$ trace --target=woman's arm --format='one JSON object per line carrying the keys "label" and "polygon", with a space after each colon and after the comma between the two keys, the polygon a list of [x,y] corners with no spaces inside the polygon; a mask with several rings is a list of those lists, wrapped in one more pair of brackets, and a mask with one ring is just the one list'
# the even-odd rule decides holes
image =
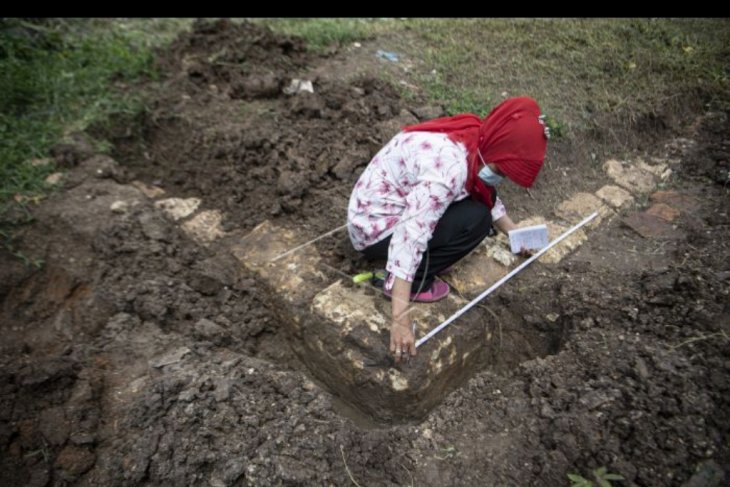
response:
{"label": "woman's arm", "polygon": [[427,140],[417,146],[411,147],[410,162],[418,161],[411,170],[417,175],[417,183],[408,187],[403,211],[393,231],[388,252],[388,263],[386,267],[390,274],[385,284],[385,288],[391,290],[392,304],[392,315],[390,351],[394,355],[396,363],[416,354],[415,341],[409,311],[412,282],[433,232],[443,214],[463,187],[467,176],[462,150],[450,143],[443,147],[438,144],[434,146]]}
{"label": "woman's arm", "polygon": [[494,222],[494,227],[506,235],[512,230],[517,228],[517,227],[508,215],[504,214],[503,216]]}
{"label": "woman's arm", "polygon": [[391,290],[392,308],[392,316],[390,350],[397,363],[416,355],[416,351],[409,310],[412,282],[423,255],[426,250],[434,228],[452,200],[455,192],[446,185],[436,181],[426,181],[413,188],[406,198],[406,208],[392,235],[388,251],[388,263],[386,267],[390,275],[385,284],[385,288]]}
{"label": "woman's arm", "polygon": [[396,277],[393,284],[391,299],[392,299],[392,319],[390,341],[390,352],[394,354],[395,362],[398,363],[410,356],[416,356],[415,338],[412,330],[409,310],[410,302],[409,302],[411,286],[412,283]]}
{"label": "woman's arm", "polygon": [[[507,214],[505,213],[501,218],[494,222],[494,227],[506,235],[508,235],[508,232],[518,228]],[[522,248],[518,254],[523,257],[529,257],[534,255],[535,251]]]}

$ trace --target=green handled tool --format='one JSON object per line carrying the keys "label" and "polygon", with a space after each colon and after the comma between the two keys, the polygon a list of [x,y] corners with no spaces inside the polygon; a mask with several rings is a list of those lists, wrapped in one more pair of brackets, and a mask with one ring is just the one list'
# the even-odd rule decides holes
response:
{"label": "green handled tool", "polygon": [[353,283],[358,284],[370,281],[374,286],[378,287],[382,286],[386,277],[386,271],[381,269],[381,270],[372,271],[364,272],[357,274],[352,278]]}
{"label": "green handled tool", "polygon": [[373,272],[365,272],[355,275],[352,279],[353,283],[358,284],[367,281],[371,280],[374,276]]}

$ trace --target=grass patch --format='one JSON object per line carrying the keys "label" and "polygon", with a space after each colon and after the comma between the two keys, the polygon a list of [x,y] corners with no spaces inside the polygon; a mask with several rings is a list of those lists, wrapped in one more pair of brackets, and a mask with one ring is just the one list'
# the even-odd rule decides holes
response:
{"label": "grass patch", "polygon": [[449,114],[454,114],[467,112],[482,113],[486,113],[496,104],[492,96],[488,93],[479,90],[478,88],[467,86],[460,87],[447,79],[449,76],[433,70],[430,74],[421,78],[421,81],[429,99],[442,105]]}
{"label": "grass patch", "polygon": [[145,108],[140,94],[133,89],[134,82],[142,77],[154,77],[152,48],[170,40],[184,21],[175,21],[169,30],[161,29],[158,21],[150,21],[145,25],[143,20],[121,21],[109,19],[38,19],[31,22],[18,19],[2,19],[0,23],[0,223],[11,206],[36,200],[50,189],[44,183],[44,178],[55,169],[53,165],[32,165],[30,160],[47,157],[51,147],[67,134],[83,130],[91,124],[101,122],[114,113],[138,113]]}
{"label": "grass patch", "polygon": [[[445,105],[450,113],[473,111],[481,114],[505,96],[529,95],[535,97],[553,122],[568,131],[588,125],[593,114],[600,112],[614,114],[630,124],[641,114],[652,113],[658,108],[680,102],[682,97],[700,96],[709,108],[725,110],[730,108],[728,69],[730,54],[730,24],[722,19],[434,19],[415,19],[405,22],[418,41],[411,44],[411,57],[423,59],[418,76],[430,99]],[[438,82],[432,81],[434,69],[438,75]]]}

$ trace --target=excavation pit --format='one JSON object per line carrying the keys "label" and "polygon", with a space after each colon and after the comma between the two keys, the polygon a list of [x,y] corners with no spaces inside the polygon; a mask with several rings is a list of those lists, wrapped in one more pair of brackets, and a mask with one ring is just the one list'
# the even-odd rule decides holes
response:
{"label": "excavation pit", "polygon": [[[242,264],[259,278],[266,293],[265,299],[289,330],[290,344],[315,379],[340,399],[377,422],[397,422],[420,418],[477,371],[489,367],[500,369],[512,367],[526,360],[556,352],[559,348],[562,327],[558,319],[526,319],[523,311],[497,301],[474,308],[420,347],[417,355],[406,364],[395,365],[388,352],[391,304],[378,290],[367,285],[357,285],[335,272],[330,264],[324,261],[314,244],[291,251],[303,243],[295,231],[265,221],[234,245],[232,252]],[[504,241],[489,239],[460,263],[451,275],[454,291],[445,299],[436,303],[415,305],[412,315],[417,327],[416,338],[422,337],[517,265],[517,258],[503,254]]]}

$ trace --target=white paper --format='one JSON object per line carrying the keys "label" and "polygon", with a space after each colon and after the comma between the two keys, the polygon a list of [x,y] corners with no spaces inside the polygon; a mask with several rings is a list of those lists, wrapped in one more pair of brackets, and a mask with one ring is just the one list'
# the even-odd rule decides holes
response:
{"label": "white paper", "polygon": [[547,246],[549,243],[547,227],[545,224],[542,224],[516,229],[509,232],[510,246],[511,252],[516,254],[520,252],[523,248],[527,250],[539,250]]}

